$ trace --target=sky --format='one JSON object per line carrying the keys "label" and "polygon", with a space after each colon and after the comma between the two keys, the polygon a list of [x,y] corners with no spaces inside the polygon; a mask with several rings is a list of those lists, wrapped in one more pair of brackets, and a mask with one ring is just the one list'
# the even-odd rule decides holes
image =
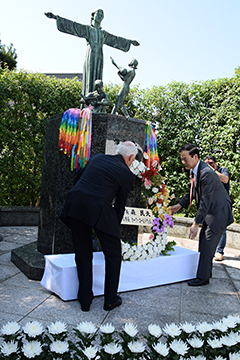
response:
{"label": "sky", "polygon": [[0,37],[3,44],[8,45],[12,42],[17,52],[17,68],[33,72],[54,73],[82,73],[86,49],[86,39],[80,38],[59,32],[56,27],[56,20],[45,17],[44,12],[50,12],[83,24],[89,24],[92,11],[99,8],[104,9],[103,29],[113,34],[138,41],[140,46],[132,46],[128,52],[123,52],[105,45],[103,46],[104,57],[103,82],[118,84],[122,82],[117,74],[117,70],[110,61],[110,56],[122,67],[126,67],[132,58],[136,58],[139,63],[133,84],[139,84],[140,88],[149,88],[155,85],[165,85],[173,81],[188,83],[228,77],[232,77],[236,68],[240,65],[240,0],[123,0],[119,1],[113,0],[0,0]]}

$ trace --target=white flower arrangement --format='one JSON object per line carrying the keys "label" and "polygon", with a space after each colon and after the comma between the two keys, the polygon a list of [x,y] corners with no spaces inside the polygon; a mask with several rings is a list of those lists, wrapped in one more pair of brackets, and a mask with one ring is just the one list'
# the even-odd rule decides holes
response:
{"label": "white flower arrangement", "polygon": [[167,239],[168,231],[168,226],[173,227],[173,221],[170,215],[169,216],[170,211],[168,207],[169,201],[168,199],[169,193],[166,187],[163,179],[160,173],[162,169],[160,165],[155,161],[152,164],[148,170],[144,163],[134,160],[130,168],[134,175],[135,175],[143,181],[147,199],[148,205],[151,209],[154,217],[153,220],[152,232],[149,237],[149,242],[145,245],[131,245],[122,241],[121,240],[122,252],[122,259],[125,261],[149,260],[162,254],[166,255],[173,247],[176,243],[173,241],[169,243]]}
{"label": "white flower arrangement", "polygon": [[131,323],[126,323],[118,333],[112,324],[107,324],[97,327],[91,322],[82,322],[73,330],[76,334],[78,339],[74,344],[72,341],[72,334],[68,333],[66,324],[58,321],[43,329],[42,324],[36,321],[28,323],[21,329],[17,322],[9,322],[2,326],[0,338],[0,359],[11,360],[33,359],[37,360],[56,359],[69,360],[73,359],[116,360],[151,359],[192,360],[240,360],[240,317],[230,315],[212,324],[204,322],[194,325],[187,323],[177,325],[173,323],[165,325],[163,329],[157,324],[149,324],[147,335],[138,334],[137,326]]}

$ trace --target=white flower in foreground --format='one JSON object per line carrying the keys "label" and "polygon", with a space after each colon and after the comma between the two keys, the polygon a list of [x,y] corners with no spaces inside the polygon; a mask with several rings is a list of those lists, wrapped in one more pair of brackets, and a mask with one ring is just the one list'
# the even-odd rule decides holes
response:
{"label": "white flower in foreground", "polygon": [[191,347],[196,348],[201,348],[203,346],[204,342],[204,341],[197,337],[194,337],[190,339],[187,339],[187,341],[190,345]]}
{"label": "white flower in foreground", "polygon": [[236,353],[229,353],[229,360],[240,360],[240,352]]}
{"label": "white flower in foreground", "polygon": [[185,323],[180,325],[182,330],[189,334],[195,331],[196,331],[196,330],[195,326],[190,323],[185,322]]}
{"label": "white flower in foreground", "polygon": [[37,321],[34,321],[26,323],[24,327],[23,328],[24,333],[31,337],[35,338],[37,336],[43,333],[44,331],[42,324]]}
{"label": "white flower in foreground", "polygon": [[212,330],[213,330],[213,325],[206,322],[202,322],[204,323],[199,323],[196,327],[196,328],[199,332],[203,334]]}
{"label": "white flower in foreground", "polygon": [[122,346],[117,344],[111,343],[107,344],[104,347],[104,351],[109,354],[112,355],[113,355],[120,352],[122,350]]}
{"label": "white flower in foreground", "polygon": [[176,353],[180,355],[185,355],[185,354],[188,350],[189,348],[186,343],[185,343],[181,340],[174,340],[174,341],[170,343],[170,348]]}
{"label": "white flower in foreground", "polygon": [[132,342],[128,343],[128,347],[132,353],[140,353],[144,352],[145,348],[144,344],[142,342],[138,341],[130,341]]}
{"label": "white flower in foreground", "polygon": [[227,360],[227,358],[223,358],[222,356],[218,356],[213,359],[215,360]]}
{"label": "white flower in foreground", "polygon": [[95,326],[92,322],[81,322],[81,323],[77,325],[77,329],[82,333],[91,334],[95,333],[97,330],[97,328]]}
{"label": "white flower in foreground", "polygon": [[232,332],[228,335],[230,336],[231,335],[236,341],[236,343],[240,343],[240,331],[239,331],[235,333]]}
{"label": "white flower in foreground", "polygon": [[1,351],[3,355],[8,356],[11,354],[16,353],[18,348],[18,346],[17,342],[11,341],[9,342],[3,342],[3,344],[1,346]]}
{"label": "white flower in foreground", "polygon": [[218,348],[222,347],[222,343],[221,339],[213,338],[215,339],[208,339],[207,341],[210,346],[214,349],[214,348]]}
{"label": "white flower in foreground", "polygon": [[157,343],[153,345],[153,349],[159,354],[162,356],[166,357],[168,355],[169,351],[169,350],[166,344],[164,344],[160,342]]}
{"label": "white flower in foreground", "polygon": [[41,343],[38,341],[30,341],[28,342],[27,342],[23,345],[22,350],[23,354],[28,358],[33,358],[40,355],[42,351]]}
{"label": "white flower in foreground", "polygon": [[225,318],[224,318],[221,320],[224,325],[228,326],[228,328],[234,328],[236,326],[240,319],[238,319],[240,318],[235,316],[229,315]]}
{"label": "white flower in foreground", "polygon": [[153,187],[152,190],[153,193],[155,194],[159,192],[159,189],[157,187]]}
{"label": "white flower in foreground", "polygon": [[60,334],[67,331],[66,324],[60,321],[56,321],[58,322],[52,323],[51,324],[48,328],[49,333],[52,334]]}
{"label": "white flower in foreground", "polygon": [[123,329],[129,336],[134,337],[137,333],[138,331],[136,326],[131,323],[126,323],[123,327]]}
{"label": "white flower in foreground", "polygon": [[229,329],[228,328],[227,324],[222,322],[223,321],[219,321],[214,323],[213,324],[214,328],[221,331],[221,332],[225,332]]}
{"label": "white flower in foreground", "polygon": [[181,334],[181,330],[180,327],[178,327],[175,323],[171,323],[169,326],[167,323],[163,330],[165,333],[173,337],[176,336],[180,335]]}
{"label": "white flower in foreground", "polygon": [[227,347],[234,346],[237,342],[235,336],[231,335],[234,333],[230,333],[229,335],[221,337],[221,339],[220,339],[224,345],[229,346]]}
{"label": "white flower in foreground", "polygon": [[16,333],[18,330],[19,332],[20,327],[18,323],[16,322],[8,322],[7,324],[3,325],[2,329],[1,330],[2,334],[5,335],[12,335]]}
{"label": "white flower in foreground", "polygon": [[100,327],[100,331],[103,333],[110,334],[114,332],[115,328],[112,324],[106,323],[108,324],[103,325]]}
{"label": "white flower in foreground", "polygon": [[151,335],[157,338],[159,338],[161,336],[162,332],[161,328],[157,325],[153,324],[151,324],[148,326],[148,330],[150,334]]}
{"label": "white flower in foreground", "polygon": [[95,357],[97,353],[97,348],[93,346],[92,346],[85,348],[83,351],[84,355],[89,359],[91,359],[95,358]]}
{"label": "white flower in foreground", "polygon": [[191,360],[207,360],[206,357],[205,357],[201,355],[197,355],[199,356],[194,357],[196,356],[192,356],[188,359]]}
{"label": "white flower in foreground", "polygon": [[63,341],[57,340],[58,341],[53,341],[50,346],[51,351],[59,354],[62,354],[69,351],[69,346],[67,341]]}

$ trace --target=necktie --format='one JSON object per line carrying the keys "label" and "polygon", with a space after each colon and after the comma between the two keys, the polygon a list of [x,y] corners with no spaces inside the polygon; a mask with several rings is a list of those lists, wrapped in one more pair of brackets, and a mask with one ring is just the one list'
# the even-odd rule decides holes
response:
{"label": "necktie", "polygon": [[189,211],[190,211],[192,203],[193,188],[194,180],[194,174],[192,170],[191,175],[191,181],[190,194],[190,198]]}

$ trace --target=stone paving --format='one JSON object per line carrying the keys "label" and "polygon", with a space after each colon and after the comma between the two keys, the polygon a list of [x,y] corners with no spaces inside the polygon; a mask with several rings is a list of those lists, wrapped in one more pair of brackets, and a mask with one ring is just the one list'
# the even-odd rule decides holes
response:
{"label": "stone paving", "polygon": [[[178,283],[122,293],[123,305],[109,312],[103,311],[103,296],[94,297],[90,312],[81,312],[78,300],[65,302],[55,295],[43,288],[38,281],[29,280],[11,261],[11,250],[37,240],[38,227],[0,227],[0,233],[4,236],[0,244],[0,326],[10,321],[17,321],[22,325],[29,321],[36,320],[41,321],[43,325],[48,325],[52,322],[59,320],[63,321],[72,328],[82,321],[91,321],[95,324],[112,323],[118,331],[124,323],[131,322],[137,325],[139,332],[147,333],[148,324],[155,323],[162,327],[173,322],[177,324],[187,321],[194,324],[205,321],[212,322],[220,319],[230,314],[235,315],[240,315],[240,251],[226,247],[223,262],[214,262],[212,278],[209,285],[197,288],[193,287],[188,287],[187,282]],[[169,237],[170,240],[174,239],[179,246],[185,247],[196,251],[199,242],[181,238]]]}

